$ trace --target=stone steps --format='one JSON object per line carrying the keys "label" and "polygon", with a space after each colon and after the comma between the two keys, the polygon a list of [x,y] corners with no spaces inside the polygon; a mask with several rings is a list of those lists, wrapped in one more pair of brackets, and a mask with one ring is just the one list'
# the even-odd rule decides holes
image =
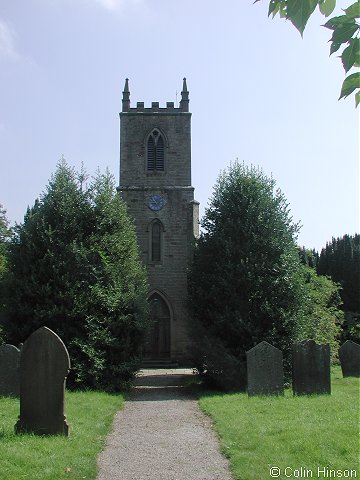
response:
{"label": "stone steps", "polygon": [[141,369],[175,369],[179,367],[179,363],[170,359],[144,359],[142,363],[141,364]]}

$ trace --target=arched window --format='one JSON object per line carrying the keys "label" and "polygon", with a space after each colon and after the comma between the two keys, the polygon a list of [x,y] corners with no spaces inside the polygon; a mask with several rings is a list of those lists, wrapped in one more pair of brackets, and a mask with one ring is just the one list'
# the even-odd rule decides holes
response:
{"label": "arched window", "polygon": [[156,220],[151,224],[150,239],[150,262],[161,262],[162,240],[162,226],[160,221]]}
{"label": "arched window", "polygon": [[150,135],[148,139],[147,146],[147,171],[164,171],[164,146],[165,148],[164,140],[160,132],[155,128]]}

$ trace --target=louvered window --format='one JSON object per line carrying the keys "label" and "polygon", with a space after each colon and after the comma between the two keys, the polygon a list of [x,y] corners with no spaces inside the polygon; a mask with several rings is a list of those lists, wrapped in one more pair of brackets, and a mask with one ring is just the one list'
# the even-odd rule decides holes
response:
{"label": "louvered window", "polygon": [[147,147],[147,171],[164,171],[164,151],[165,147],[163,138],[158,130],[154,130],[151,134],[148,140]]}
{"label": "louvered window", "polygon": [[156,170],[164,171],[164,142],[162,137],[161,135],[158,139],[156,146]]}
{"label": "louvered window", "polygon": [[155,143],[154,138],[151,136],[148,141],[147,152],[147,169],[151,171],[153,171],[155,168],[155,154],[156,156]]}

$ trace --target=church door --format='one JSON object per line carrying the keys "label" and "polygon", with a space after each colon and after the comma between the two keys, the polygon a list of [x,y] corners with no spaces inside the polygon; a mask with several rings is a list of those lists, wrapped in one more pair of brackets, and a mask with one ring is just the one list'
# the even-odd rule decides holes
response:
{"label": "church door", "polygon": [[155,293],[149,298],[150,310],[150,314],[151,326],[145,344],[145,350],[144,354],[145,358],[151,359],[170,358],[170,312],[168,306],[162,297],[159,294]]}

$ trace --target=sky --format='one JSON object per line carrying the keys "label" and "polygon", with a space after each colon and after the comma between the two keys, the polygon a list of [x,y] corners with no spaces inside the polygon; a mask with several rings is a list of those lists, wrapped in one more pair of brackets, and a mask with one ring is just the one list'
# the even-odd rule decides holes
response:
{"label": "sky", "polygon": [[[154,100],[165,106],[167,101],[179,102],[183,76],[187,78],[192,116],[192,183],[203,215],[219,173],[236,160],[262,168],[265,174],[274,178],[287,199],[294,222],[300,222],[302,226],[298,239],[299,245],[320,250],[334,237],[359,232],[359,177],[358,116],[353,97],[338,102],[344,72],[340,59],[329,55],[330,31],[321,26],[325,21],[319,12],[312,16],[305,30],[303,39],[290,22],[267,16],[268,0],[254,4],[252,0],[63,0],[0,0],[0,200],[11,224],[22,222],[26,210],[44,190],[61,157],[78,170],[83,164],[90,175],[109,168],[119,184],[119,115],[125,78],[129,78],[132,106],[143,100],[148,107]],[[337,13],[350,4],[351,0],[338,2]]]}

